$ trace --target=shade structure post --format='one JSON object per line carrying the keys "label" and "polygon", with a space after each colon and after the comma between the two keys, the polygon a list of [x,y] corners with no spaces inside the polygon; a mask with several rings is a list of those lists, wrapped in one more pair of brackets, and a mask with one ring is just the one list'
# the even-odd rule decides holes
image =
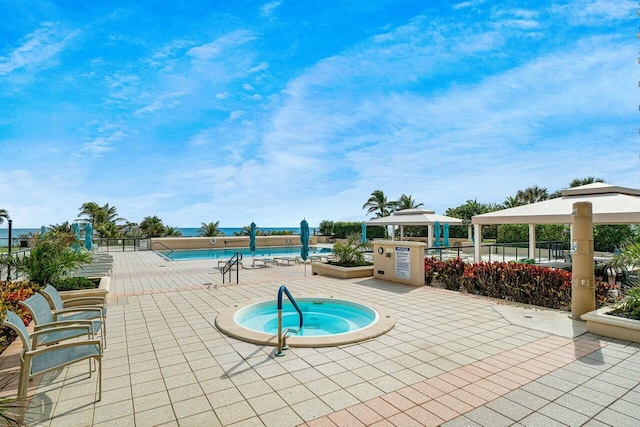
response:
{"label": "shade structure post", "polygon": [[474,245],[474,262],[478,263],[482,261],[481,252],[481,247],[482,235],[481,224],[473,224],[474,230],[474,241],[473,239]]}
{"label": "shade structure post", "polygon": [[578,202],[573,204],[572,218],[573,232],[573,238],[571,242],[572,262],[572,279],[571,310],[573,319],[579,319],[582,314],[595,310],[595,290],[594,259],[593,222],[592,202]]}
{"label": "shade structure post", "polygon": [[529,247],[528,258],[531,259],[535,259],[536,239],[536,235],[535,224],[529,224]]}

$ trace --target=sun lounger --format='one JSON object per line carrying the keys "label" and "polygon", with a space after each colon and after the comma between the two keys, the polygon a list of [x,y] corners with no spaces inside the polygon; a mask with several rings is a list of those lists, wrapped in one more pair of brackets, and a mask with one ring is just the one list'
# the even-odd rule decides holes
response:
{"label": "sun lounger", "polygon": [[284,257],[274,257],[274,261],[280,264],[280,262],[284,263],[285,262],[288,264],[286,265],[291,265],[291,262],[296,263],[298,262],[297,257],[292,257],[286,256]]}
{"label": "sun lounger", "polygon": [[274,264],[272,265],[278,266],[278,264],[276,260],[271,258],[254,258],[252,262],[252,267],[255,267],[255,265],[257,262],[261,262],[265,267],[269,264]]}

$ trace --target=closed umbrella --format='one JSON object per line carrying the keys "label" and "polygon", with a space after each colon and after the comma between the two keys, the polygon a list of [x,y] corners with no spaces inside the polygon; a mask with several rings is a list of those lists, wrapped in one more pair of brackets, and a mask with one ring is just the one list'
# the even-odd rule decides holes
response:
{"label": "closed umbrella", "polygon": [[45,225],[41,226],[41,240],[44,241],[46,230],[45,226],[43,226]]}
{"label": "closed umbrella", "polygon": [[362,243],[366,243],[367,241],[367,235],[366,224],[364,223],[362,223],[361,226],[362,227],[361,238]]}
{"label": "closed umbrella", "polygon": [[253,221],[250,225],[250,251],[255,253],[256,249],[256,225]]}
{"label": "closed umbrella", "polygon": [[439,221],[436,221],[434,224],[434,246],[437,247],[441,246],[440,237],[441,233],[441,229]]}
{"label": "closed umbrella", "polygon": [[91,223],[87,223],[85,227],[85,231],[84,242],[85,248],[89,251],[93,250],[92,249],[92,237],[93,231]]}
{"label": "closed umbrella", "polygon": [[256,245],[256,225],[253,221],[250,225],[250,251],[251,251],[253,255],[251,256],[255,257]]}
{"label": "closed umbrella", "polygon": [[305,263],[305,277],[306,275],[306,261],[308,257],[309,251],[309,227],[305,218],[300,224],[301,228],[300,238],[301,244],[301,257]]}
{"label": "closed umbrella", "polygon": [[81,236],[80,235],[80,225],[76,222],[74,222],[72,226],[73,234],[74,234],[75,240],[72,245],[73,248],[75,252],[79,253],[80,251],[80,244],[79,244]]}
{"label": "closed umbrella", "polygon": [[446,222],[443,226],[443,246],[445,247],[449,247],[449,224],[447,223]]}

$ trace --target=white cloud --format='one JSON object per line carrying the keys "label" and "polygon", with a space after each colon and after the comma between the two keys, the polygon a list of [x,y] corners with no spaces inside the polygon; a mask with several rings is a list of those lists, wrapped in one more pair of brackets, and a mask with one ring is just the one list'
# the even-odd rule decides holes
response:
{"label": "white cloud", "polygon": [[220,37],[214,41],[209,43],[191,48],[187,51],[186,55],[194,58],[194,60],[206,61],[220,57],[223,53],[233,48],[249,42],[255,39],[255,37],[251,32],[244,30],[238,30]]}
{"label": "white cloud", "polygon": [[260,14],[265,17],[271,17],[276,9],[282,4],[282,1],[278,0],[276,1],[272,1],[267,3],[260,7]]}
{"label": "white cloud", "polygon": [[260,64],[251,68],[246,72],[249,74],[253,74],[258,72],[267,70],[269,68],[269,64],[265,62],[261,62]]}
{"label": "white cloud", "polygon": [[24,69],[29,69],[46,68],[51,65],[55,56],[63,50],[70,41],[78,35],[80,31],[60,32],[55,23],[47,22],[42,22],[38,30],[26,35],[21,45],[8,50],[4,56],[0,56],[0,75],[7,75],[17,70]]}
{"label": "white cloud", "polygon": [[566,16],[567,20],[574,25],[597,25],[608,24],[614,21],[634,19],[634,13],[637,8],[637,2],[629,0],[576,0],[565,4],[559,4],[552,6],[551,11]]}

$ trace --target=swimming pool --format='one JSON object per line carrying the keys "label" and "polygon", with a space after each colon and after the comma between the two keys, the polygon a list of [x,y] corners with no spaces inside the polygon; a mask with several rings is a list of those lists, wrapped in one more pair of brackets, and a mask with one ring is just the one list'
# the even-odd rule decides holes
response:
{"label": "swimming pool", "polygon": [[[241,253],[243,257],[257,256],[255,257],[287,255],[291,256],[300,255],[300,247],[294,247],[288,246],[286,247],[257,247],[255,252],[251,252],[248,247],[240,248],[210,249],[186,250],[164,251],[155,251],[160,255],[173,261],[184,260],[209,259],[226,259],[230,258],[237,252]],[[310,255],[317,254],[331,254],[332,248],[310,247],[309,252]]]}
{"label": "swimming pool", "polygon": [[[322,298],[296,300],[303,314],[304,322],[303,328],[297,332],[291,332],[289,336],[314,336],[333,335],[356,331],[369,326],[378,319],[378,312],[364,305],[348,301]],[[277,306],[276,301],[268,301],[245,307],[234,315],[234,321],[240,325],[248,329],[269,334],[277,334]],[[290,302],[284,301],[282,307],[282,314],[283,328],[288,328],[292,331],[298,329],[299,315]]]}
{"label": "swimming pool", "polygon": [[[342,345],[370,339],[385,333],[394,327],[396,320],[394,314],[388,309],[379,305],[349,297],[345,298],[296,296],[296,300],[303,312],[304,322],[302,333],[289,333],[286,343],[291,347],[326,347]],[[216,318],[215,325],[222,332],[234,338],[261,345],[277,346],[277,302],[273,300],[261,300],[222,309]],[[283,303],[283,328],[297,329],[299,318],[296,311],[291,312],[292,306],[286,299]]]}

